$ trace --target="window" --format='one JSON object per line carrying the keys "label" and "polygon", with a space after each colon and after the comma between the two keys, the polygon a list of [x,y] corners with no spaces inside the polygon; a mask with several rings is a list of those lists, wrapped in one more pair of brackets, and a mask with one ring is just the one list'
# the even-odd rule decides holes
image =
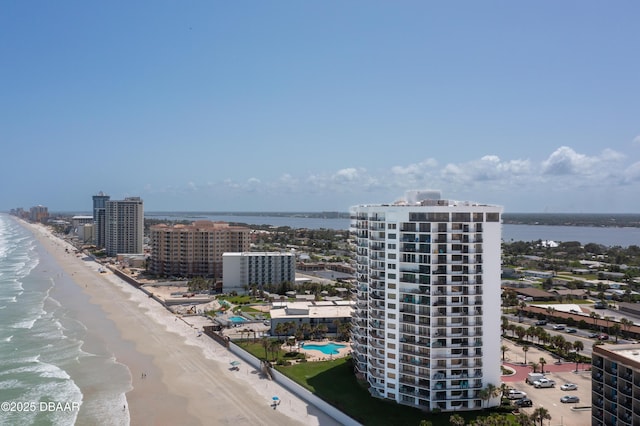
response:
{"label": "window", "polygon": [[389,243],[387,246],[388,249],[391,250],[395,250],[396,248],[396,244],[394,243]]}
{"label": "window", "polygon": [[396,253],[388,253],[388,259],[396,259]]}
{"label": "window", "polygon": [[388,223],[387,225],[387,229],[396,229],[396,224],[394,223]]}
{"label": "window", "polygon": [[[390,319],[394,319],[396,318],[396,314],[392,313],[388,313],[387,317]],[[393,324],[394,326],[396,325],[394,324]]]}
{"label": "window", "polygon": [[396,309],[396,304],[394,303],[388,303],[387,306],[388,309]]}
{"label": "window", "polygon": [[392,293],[388,293],[390,294],[387,294],[388,299],[396,299],[396,294]]}
{"label": "window", "polygon": [[388,269],[396,269],[396,265],[393,263],[389,263],[387,266]]}
{"label": "window", "polygon": [[389,233],[388,235],[388,239],[395,239],[397,238],[397,234],[393,233]]}
{"label": "window", "polygon": [[395,349],[396,347],[395,343],[388,343],[387,346],[388,349]]}
{"label": "window", "polygon": [[[390,273],[387,275],[388,279],[396,279],[396,274],[392,273]],[[395,284],[391,284],[390,282],[389,287],[390,288],[395,288]],[[393,285],[393,287],[390,286]]]}
{"label": "window", "polygon": [[487,213],[486,216],[486,221],[489,222],[499,222],[500,220],[500,214],[498,213]]}
{"label": "window", "polygon": [[395,339],[396,337],[395,333],[387,333],[387,338],[390,339]]}

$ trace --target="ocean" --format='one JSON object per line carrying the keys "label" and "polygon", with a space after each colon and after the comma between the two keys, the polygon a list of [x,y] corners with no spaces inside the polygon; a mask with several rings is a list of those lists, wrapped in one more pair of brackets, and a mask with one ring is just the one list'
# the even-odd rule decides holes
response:
{"label": "ocean", "polygon": [[92,311],[87,297],[45,250],[40,246],[35,237],[12,217],[0,213],[0,398],[1,402],[0,425],[67,425],[80,424],[129,425],[129,417],[125,394],[131,387],[131,375],[126,366],[118,363],[101,338],[99,330],[91,330],[84,324],[93,318],[98,323],[104,323],[101,312]]}

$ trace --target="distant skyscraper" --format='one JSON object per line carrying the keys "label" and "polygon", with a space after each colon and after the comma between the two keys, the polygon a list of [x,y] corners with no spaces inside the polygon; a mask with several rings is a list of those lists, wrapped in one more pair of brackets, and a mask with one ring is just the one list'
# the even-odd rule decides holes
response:
{"label": "distant skyscraper", "polygon": [[46,222],[49,216],[48,209],[48,208],[44,206],[39,205],[30,208],[30,212],[29,216],[31,221],[36,222]]}
{"label": "distant skyscraper", "polygon": [[129,197],[122,200],[107,200],[105,204],[105,245],[107,256],[113,256],[120,254],[143,253],[144,223],[144,219],[143,202],[140,197]]}
{"label": "distant skyscraper", "polygon": [[98,194],[93,196],[93,218],[95,229],[95,243],[97,247],[104,248],[105,246],[105,223],[105,212],[106,202],[111,198],[101,191]]}
{"label": "distant skyscraper", "polygon": [[[356,255],[357,302],[352,325],[352,343],[354,364],[358,375],[367,381],[372,395],[422,409],[448,411],[481,409],[484,405],[480,392],[489,384],[500,386],[500,279],[501,207],[469,202],[459,202],[440,199],[439,193],[415,191],[407,194],[407,201],[393,204],[355,206],[351,209],[352,229],[355,233]],[[500,400],[493,397],[488,405],[496,405]]]}

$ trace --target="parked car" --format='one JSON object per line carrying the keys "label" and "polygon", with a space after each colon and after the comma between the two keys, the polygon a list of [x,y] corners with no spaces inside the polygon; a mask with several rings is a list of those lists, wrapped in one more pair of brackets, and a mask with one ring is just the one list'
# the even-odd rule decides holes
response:
{"label": "parked car", "polygon": [[544,378],[543,378],[534,382],[534,387],[537,388],[550,388],[555,387],[555,381],[550,379]]}
{"label": "parked car", "polygon": [[579,397],[574,395],[563,395],[565,396],[561,397],[560,402],[565,403],[579,403],[580,401]]}
{"label": "parked car", "polygon": [[577,330],[573,328],[570,328],[565,331],[568,333],[577,333]]}
{"label": "parked car", "polygon": [[598,339],[601,340],[608,340],[609,338],[610,337],[606,334],[602,334],[598,336]]}
{"label": "parked car", "polygon": [[566,383],[562,385],[561,385],[560,389],[564,391],[565,391],[577,390],[577,385],[573,383]]}
{"label": "parked car", "polygon": [[553,326],[553,330],[564,330],[566,326],[559,324]]}
{"label": "parked car", "polygon": [[518,407],[532,407],[533,405],[533,403],[531,399],[527,398],[523,398],[514,402],[514,405]]}
{"label": "parked car", "polygon": [[525,392],[514,389],[512,389],[508,392],[507,397],[508,399],[512,400],[526,398],[527,396],[527,394]]}
{"label": "parked car", "polygon": [[538,326],[547,325],[547,321],[545,320],[539,320],[535,322],[535,325]]}
{"label": "parked car", "polygon": [[588,337],[591,338],[596,338],[600,335],[597,333],[590,333]]}

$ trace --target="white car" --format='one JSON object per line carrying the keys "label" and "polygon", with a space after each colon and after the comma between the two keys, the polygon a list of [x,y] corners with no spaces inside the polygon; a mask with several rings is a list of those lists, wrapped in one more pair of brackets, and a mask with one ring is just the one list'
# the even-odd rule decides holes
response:
{"label": "white car", "polygon": [[535,381],[534,382],[534,387],[537,388],[550,388],[555,387],[555,381],[549,379],[543,378],[542,379]]}
{"label": "white car", "polygon": [[561,386],[561,390],[565,391],[576,390],[577,390],[577,385],[573,383],[566,383]]}
{"label": "white car", "polygon": [[507,398],[511,400],[520,399],[527,397],[527,395],[525,392],[514,389],[512,389],[508,392],[507,397]]}

